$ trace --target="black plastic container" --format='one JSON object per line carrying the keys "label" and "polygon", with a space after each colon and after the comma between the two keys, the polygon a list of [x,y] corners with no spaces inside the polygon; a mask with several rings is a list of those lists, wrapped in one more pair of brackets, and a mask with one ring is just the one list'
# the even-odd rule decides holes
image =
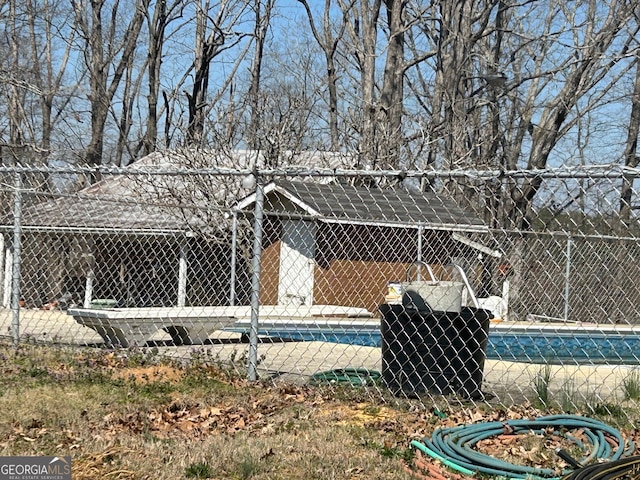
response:
{"label": "black plastic container", "polygon": [[405,294],[402,304],[384,304],[380,306],[382,343],[382,376],[384,384],[396,395],[417,396],[428,392],[436,394],[456,394],[466,398],[475,399],[484,397],[481,391],[490,319],[494,316],[487,310],[468,307],[463,307],[460,313],[435,311]]}

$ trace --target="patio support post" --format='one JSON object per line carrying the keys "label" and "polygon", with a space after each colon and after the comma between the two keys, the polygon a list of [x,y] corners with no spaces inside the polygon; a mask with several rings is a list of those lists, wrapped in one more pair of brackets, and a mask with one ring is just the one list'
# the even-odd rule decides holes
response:
{"label": "patio support post", "polygon": [[254,239],[252,265],[251,298],[251,325],[249,339],[250,340],[248,366],[248,376],[250,381],[257,381],[258,351],[259,305],[259,299],[261,264],[262,238],[263,210],[264,204],[264,189],[263,182],[260,176],[254,173],[256,185],[254,215]]}
{"label": "patio support post", "polygon": [[[422,260],[422,242],[423,228],[420,224],[420,226],[418,226],[417,235],[417,256],[416,260],[419,262],[423,261]],[[418,268],[417,271],[417,280],[420,281],[421,279],[420,268]]]}
{"label": "patio support post", "polygon": [[569,235],[567,239],[566,252],[565,279],[564,303],[564,321],[567,322],[568,321],[570,306],[570,282],[571,260],[571,255],[572,239]]}
{"label": "patio support post", "polygon": [[504,305],[503,320],[508,321],[510,320],[509,305],[510,280],[505,279],[502,286],[502,300]]}
{"label": "patio support post", "polygon": [[94,254],[95,242],[91,236],[83,243],[83,248],[85,249],[84,254],[86,261],[85,293],[83,303],[83,308],[91,308],[91,304],[93,295],[93,283],[95,276],[94,267],[95,269],[95,259]]}
{"label": "patio support post", "polygon": [[231,246],[230,269],[230,283],[229,306],[235,306],[235,301],[236,293],[235,289],[236,277],[236,261],[237,239],[237,232],[238,224],[237,211],[234,211],[232,215],[232,235]]}
{"label": "patio support post", "polygon": [[179,261],[178,282],[178,290],[177,307],[183,307],[186,305],[187,289],[187,268],[188,248],[187,238],[184,238],[180,245]]}
{"label": "patio support post", "polygon": [[19,315],[21,294],[20,289],[21,271],[21,225],[22,203],[21,188],[22,190],[22,174],[16,171],[14,182],[14,227],[12,269],[11,294],[12,324],[12,335],[14,344],[19,344],[20,326],[20,320]]}
{"label": "patio support post", "polygon": [[85,293],[83,303],[83,308],[91,308],[92,297],[93,293],[93,283],[94,277],[93,264],[92,266],[93,261],[88,256],[87,261],[87,270],[85,282]]}

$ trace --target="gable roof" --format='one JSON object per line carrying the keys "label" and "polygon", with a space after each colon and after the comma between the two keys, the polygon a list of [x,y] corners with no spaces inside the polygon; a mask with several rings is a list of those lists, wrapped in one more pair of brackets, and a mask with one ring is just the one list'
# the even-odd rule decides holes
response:
{"label": "gable roof", "polygon": [[184,221],[161,206],[142,203],[132,195],[120,195],[109,193],[99,193],[102,186],[97,184],[90,187],[94,190],[84,190],[78,194],[61,197],[25,208],[22,214],[21,223],[23,229],[42,231],[76,231],[100,233],[117,232],[134,234],[155,233],[184,233],[187,229]]}
{"label": "gable roof", "polygon": [[[267,215],[291,216],[297,214],[329,223],[346,223],[413,228],[421,227],[440,230],[475,231],[486,231],[487,229],[482,220],[473,213],[464,209],[442,194],[427,192],[416,194],[410,193],[403,189],[386,189],[357,187],[338,183],[323,184],[308,182],[277,180],[266,185],[264,189],[265,197],[264,208]],[[238,203],[233,210],[240,211],[248,211],[255,202],[255,193]]]}
{"label": "gable roof", "polygon": [[[144,234],[148,233],[161,234],[183,233],[187,230],[184,221],[178,215],[162,205],[141,186],[143,179],[140,175],[112,174],[103,175],[103,179],[75,193],[59,194],[50,194],[34,193],[35,198],[29,199],[30,205],[24,208],[21,215],[21,225],[24,230],[43,231],[74,231],[100,233],[116,233]],[[125,170],[134,170],[155,165],[164,157],[158,154],[152,154],[128,166]],[[44,197],[48,200],[36,202]]]}
{"label": "gable roof", "polygon": [[[211,177],[205,182],[199,182],[190,177],[152,175],[163,170],[217,168],[230,170],[246,169],[265,164],[264,153],[253,150],[210,151],[209,150],[155,152],[128,165],[123,171],[131,171],[133,175],[121,174],[104,175],[102,180],[73,194],[44,195],[35,192],[36,199],[29,199],[28,206],[23,209],[21,220],[22,228],[26,230],[73,231],[98,233],[157,234],[189,233],[196,229],[201,231],[212,226],[220,226],[224,209],[247,191],[240,192],[240,177]],[[316,151],[312,152],[283,152],[277,160],[284,165],[296,164],[335,168],[347,164],[350,157],[342,153]],[[6,230],[14,222],[11,214],[0,222]],[[183,200],[180,192],[189,192]],[[210,207],[215,202],[219,212]]]}

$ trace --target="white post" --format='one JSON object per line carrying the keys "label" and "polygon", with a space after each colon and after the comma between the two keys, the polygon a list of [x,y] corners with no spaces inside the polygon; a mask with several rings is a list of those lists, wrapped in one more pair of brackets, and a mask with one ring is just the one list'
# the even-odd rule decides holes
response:
{"label": "white post", "polygon": [[[417,237],[417,256],[416,261],[418,262],[422,262],[422,240],[423,230],[422,226],[418,226]],[[418,263],[416,280],[421,282],[421,265],[422,264]]]}
{"label": "white post", "polygon": [[180,245],[179,267],[178,286],[178,290],[177,307],[183,307],[186,305],[187,289],[187,266],[188,246],[185,238]]}
{"label": "white post", "polygon": [[235,287],[236,279],[236,265],[237,235],[238,223],[237,212],[233,211],[232,234],[231,254],[230,261],[230,290],[229,303],[230,307],[235,305],[236,295]]}
{"label": "white post", "polygon": [[4,282],[3,303],[4,308],[10,308],[12,285],[13,258],[11,248],[6,248],[5,253],[5,275]]}
{"label": "white post", "polygon": [[503,320],[508,321],[510,316],[509,311],[509,300],[510,282],[507,278],[503,283],[502,288],[502,300],[504,307]]}
{"label": "white post", "polygon": [[83,244],[83,253],[86,263],[85,293],[83,303],[83,308],[91,308],[91,304],[93,295],[93,284],[95,276],[95,259],[94,252],[95,244],[94,239],[91,235]]}
{"label": "white post", "polygon": [[91,308],[91,305],[93,293],[93,281],[95,276],[94,269],[94,257],[92,252],[87,254],[86,258],[87,262],[87,268],[85,284],[85,294],[83,304],[83,308]]}
{"label": "white post", "polygon": [[571,260],[571,251],[572,239],[570,236],[567,238],[566,253],[565,278],[564,307],[564,321],[567,322],[568,321],[570,306],[570,282]]}

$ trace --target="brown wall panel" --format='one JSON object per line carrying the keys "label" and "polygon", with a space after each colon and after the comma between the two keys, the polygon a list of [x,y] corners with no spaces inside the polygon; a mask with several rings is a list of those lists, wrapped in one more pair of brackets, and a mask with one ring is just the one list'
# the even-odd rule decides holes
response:
{"label": "brown wall panel", "polygon": [[[319,223],[316,237],[316,253],[314,275],[314,304],[342,305],[366,308],[376,314],[379,305],[385,301],[388,282],[405,281],[408,267],[417,259],[417,229]],[[274,222],[266,232],[263,244],[260,300],[262,304],[276,304],[278,299],[280,240],[279,222]],[[432,264],[446,263],[451,256],[450,232],[425,231],[423,235],[423,259]]]}
{"label": "brown wall panel", "polygon": [[378,262],[343,259],[333,261],[328,269],[316,268],[314,278],[314,304],[340,305],[366,308],[371,312],[376,313],[380,304],[384,302],[387,291],[387,283],[391,281],[403,281],[408,265],[404,263]]}
{"label": "brown wall panel", "polygon": [[260,297],[260,304],[265,305],[276,305],[278,300],[279,265],[280,249],[280,240],[270,244],[263,250],[261,256]]}

